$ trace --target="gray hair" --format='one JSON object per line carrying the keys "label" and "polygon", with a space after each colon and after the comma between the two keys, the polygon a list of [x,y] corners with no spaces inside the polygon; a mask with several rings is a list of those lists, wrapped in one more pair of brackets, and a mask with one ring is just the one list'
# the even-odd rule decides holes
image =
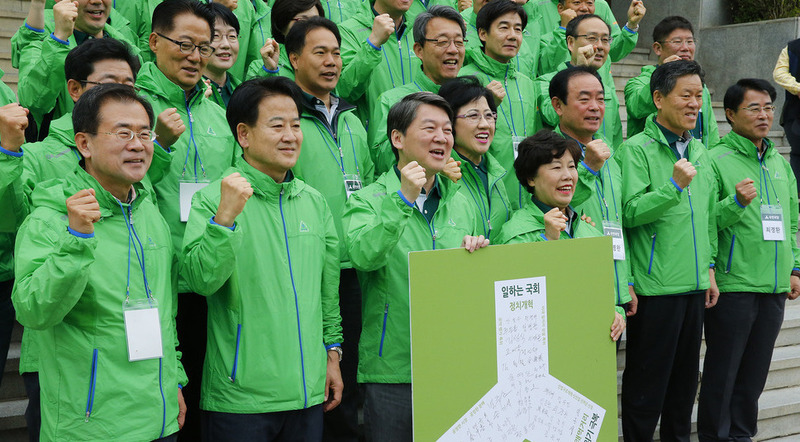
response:
{"label": "gray hair", "polygon": [[426,29],[430,20],[434,18],[443,18],[455,22],[460,26],[462,33],[462,37],[466,37],[466,26],[463,18],[453,7],[442,5],[436,5],[431,7],[426,11],[417,16],[413,25],[413,34],[414,42],[424,46],[426,35]]}

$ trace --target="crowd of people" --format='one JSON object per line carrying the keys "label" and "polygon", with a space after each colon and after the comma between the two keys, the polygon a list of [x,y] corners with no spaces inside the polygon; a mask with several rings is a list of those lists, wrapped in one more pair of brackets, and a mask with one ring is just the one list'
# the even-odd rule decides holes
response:
{"label": "crowd of people", "polygon": [[[639,42],[639,25],[648,12],[642,0],[632,0],[621,28],[605,0],[31,0],[29,13],[12,40],[12,62],[20,74],[16,94],[0,82],[0,264],[0,341],[7,349],[15,317],[24,327],[20,366],[29,400],[26,416],[30,440],[233,441],[412,441],[412,389],[407,252],[460,247],[473,254],[490,245],[611,236],[614,286],[596,290],[608,298],[609,339],[617,341],[627,329],[626,366],[622,380],[622,430],[625,441],[651,441],[658,426],[661,440],[688,441],[698,384],[701,338],[705,332],[706,350],[697,416],[700,441],[748,441],[757,434],[758,406],[787,300],[800,296],[800,251],[797,247],[798,185],[791,167],[767,137],[774,121],[776,90],[765,79],[743,78],[724,92],[724,112],[732,131],[720,137],[702,67],[694,60],[697,41],[692,24],[682,16],[656,17],[652,48],[658,60],[624,85],[628,132],[625,140],[611,63],[625,58]],[[780,54],[774,78],[788,91],[783,121],[791,141],[800,111],[800,43],[794,41]]]}

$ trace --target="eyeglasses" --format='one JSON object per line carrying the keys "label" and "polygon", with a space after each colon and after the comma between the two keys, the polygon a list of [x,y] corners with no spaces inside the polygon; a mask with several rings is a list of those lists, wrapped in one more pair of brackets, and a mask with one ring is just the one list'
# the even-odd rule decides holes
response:
{"label": "eyeglasses", "polygon": [[469,112],[471,113],[460,115],[456,115],[456,119],[457,118],[465,119],[471,123],[475,124],[479,122],[481,118],[485,119],[489,123],[495,123],[497,116],[497,112],[488,112],[484,113],[474,112]]}
{"label": "eyeglasses", "polygon": [[127,142],[131,141],[134,137],[138,137],[142,142],[151,142],[155,141],[157,135],[154,131],[148,130],[143,130],[137,133],[129,129],[121,129],[115,132],[102,132],[102,134],[112,135],[122,141]]}
{"label": "eyeglasses", "polygon": [[[237,42],[239,38],[238,34],[234,33],[230,33],[225,36],[228,41],[232,43]],[[219,34],[215,34],[212,38],[212,43],[214,43],[218,41],[222,41],[223,35]]]}
{"label": "eyeglasses", "polygon": [[670,40],[659,41],[659,43],[664,44],[668,44],[674,47],[682,47],[685,43],[689,47],[693,47],[697,45],[698,40],[694,38],[683,39],[678,38]]}
{"label": "eyeglasses", "polygon": [[751,115],[759,115],[762,111],[767,114],[771,114],[775,111],[775,106],[770,105],[766,105],[762,107],[758,106],[753,106],[741,108],[744,111]]}
{"label": "eyeglasses", "polygon": [[214,48],[208,44],[197,45],[191,42],[187,41],[177,41],[170,38],[160,33],[155,33],[159,36],[179,46],[180,52],[187,54],[190,54],[197,48],[201,57],[208,58],[215,52],[215,48]]}
{"label": "eyeglasses", "polygon": [[601,41],[603,45],[609,45],[613,40],[613,38],[609,36],[600,36],[596,34],[582,34],[574,36],[577,38],[581,37],[585,38],[590,44],[596,44]]}
{"label": "eyeglasses", "polygon": [[438,39],[431,39],[425,38],[424,41],[433,43],[437,48],[443,49],[448,47],[452,44],[455,44],[455,47],[459,49],[464,48],[465,44],[468,40],[463,38],[451,39],[442,38]]}

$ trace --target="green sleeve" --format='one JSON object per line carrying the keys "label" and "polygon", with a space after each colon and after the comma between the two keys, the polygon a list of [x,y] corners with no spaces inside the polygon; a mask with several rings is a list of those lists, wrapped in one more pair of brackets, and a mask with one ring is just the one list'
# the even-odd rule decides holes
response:
{"label": "green sleeve", "polygon": [[15,271],[16,281],[12,295],[12,299],[19,322],[24,326],[33,329],[45,329],[60,323],[78,302],[86,289],[90,273],[89,268],[95,261],[96,238],[80,238],[69,233],[64,225],[53,225],[33,214],[19,229],[15,251],[16,265]]}
{"label": "green sleeve", "polygon": [[261,60],[260,55],[258,59],[252,61],[248,66],[245,76],[245,80],[261,77],[271,77],[280,75],[280,65],[278,68],[278,72],[271,72],[267,71],[262,59]]}
{"label": "green sleeve", "polygon": [[325,219],[324,224],[327,228],[325,239],[325,262],[321,283],[322,295],[321,302],[323,322],[323,339],[325,346],[337,343],[341,344],[343,340],[339,307],[340,252],[339,240],[329,207],[325,206],[324,215]]}
{"label": "green sleeve", "polygon": [[612,41],[610,46],[609,55],[611,62],[618,62],[628,55],[636,46],[638,42],[638,32],[633,32],[625,28],[620,28],[615,20],[608,22],[612,30]]}
{"label": "green sleeve", "polygon": [[671,180],[667,180],[654,190],[648,191],[652,184],[649,179],[647,164],[644,152],[630,145],[627,154],[623,157],[621,166],[623,179],[622,199],[623,209],[623,224],[629,228],[651,223],[657,220],[669,209],[679,204],[682,192],[677,189]]}
{"label": "green sleeve", "polygon": [[174,150],[166,150],[159,145],[154,143],[154,151],[152,161],[149,169],[148,170],[148,176],[153,184],[162,180],[169,172]]}
{"label": "green sleeve", "polygon": [[383,47],[376,49],[365,39],[359,42],[353,34],[345,28],[339,27],[342,31],[341,59],[344,66],[337,86],[337,93],[351,103],[355,103],[366,93],[370,76],[375,74],[375,70],[383,58]]}
{"label": "green sleeve", "polygon": [[186,386],[189,381],[182,363],[182,353],[179,349],[179,341],[177,333],[176,322],[178,299],[178,280],[179,266],[180,264],[177,256],[173,253],[173,260],[171,268],[171,284],[173,297],[172,304],[172,313],[169,328],[171,332],[177,360],[177,382],[182,386]]}
{"label": "green sleeve", "polygon": [[387,194],[378,202],[380,207],[373,207],[362,198],[363,190],[352,195],[348,200],[343,217],[343,223],[346,233],[348,252],[354,267],[361,271],[374,271],[384,266],[389,256],[394,250],[412,214],[414,209],[406,204],[395,191]]}
{"label": "green sleeve", "polygon": [[395,162],[394,156],[388,136],[386,132],[387,126],[387,117],[392,104],[391,99],[388,94],[384,93],[380,98],[379,103],[373,105],[368,127],[368,143],[373,160],[375,169],[378,174],[388,171]]}
{"label": "green sleeve", "polygon": [[29,110],[38,122],[55,107],[58,96],[65,89],[66,81],[64,69],[65,58],[73,46],[71,42],[66,44],[57,41],[50,35],[42,41],[31,42],[22,54],[20,61],[20,68],[18,90],[21,105]]}
{"label": "green sleeve", "polygon": [[542,122],[549,127],[556,127],[559,122],[559,118],[553,107],[549,94],[549,83],[553,76],[548,75],[546,76],[540,76],[536,81],[536,92],[538,96],[536,100]]}
{"label": "green sleeve", "polygon": [[[716,203],[718,200],[717,193],[714,191],[718,186],[716,177],[712,172],[711,177],[712,181],[709,192],[709,198],[708,205],[709,209],[708,220],[709,250],[710,248],[709,266],[714,266],[718,248],[718,232],[717,215],[718,207]],[[706,156],[705,161],[710,161],[710,157]]]}
{"label": "green sleeve", "polygon": [[15,233],[22,223],[28,213],[28,207],[23,189],[23,172],[24,162],[23,157],[12,156],[2,153],[0,156],[0,213],[4,214],[0,219],[0,232],[5,233]]}
{"label": "green sleeve", "polygon": [[719,131],[709,91],[705,86],[703,92],[703,108],[704,122],[706,126],[703,131],[705,135],[703,142],[706,148],[710,149],[716,145],[720,140]]}
{"label": "green sleeve", "polygon": [[570,55],[567,47],[565,29],[561,27],[558,27],[550,33],[544,33],[539,42],[540,47],[538,75],[545,75],[549,73],[558,71],[561,65],[570,59]]}
{"label": "green sleeve", "polygon": [[11,51],[12,67],[19,69],[21,54],[31,42],[37,41],[41,41],[49,35],[44,29],[39,31],[29,28],[23,24],[11,38]]}
{"label": "green sleeve", "polygon": [[626,110],[628,115],[638,119],[642,119],[657,111],[650,92],[650,80],[651,76],[643,72],[641,74],[628,80],[625,86],[624,91]]}
{"label": "green sleeve", "polygon": [[529,243],[547,241],[546,237],[544,237],[544,229],[529,232],[509,238],[502,243],[505,244],[512,244]]}
{"label": "green sleeve", "polygon": [[600,171],[593,172],[589,170],[585,163],[581,161],[577,168],[578,172],[578,182],[576,183],[575,192],[570,205],[575,206],[579,206],[593,196],[596,189],[595,187],[597,174]]}
{"label": "green sleeve", "polygon": [[[217,203],[208,198],[202,191],[195,194],[192,200],[192,205],[185,231],[182,252],[181,274],[191,289],[197,293],[207,297],[216,293],[233,274],[237,260],[237,255],[241,248],[242,236],[241,227],[235,225],[233,230],[226,227],[210,223],[216,211]],[[221,182],[217,181],[209,185],[219,186]]]}

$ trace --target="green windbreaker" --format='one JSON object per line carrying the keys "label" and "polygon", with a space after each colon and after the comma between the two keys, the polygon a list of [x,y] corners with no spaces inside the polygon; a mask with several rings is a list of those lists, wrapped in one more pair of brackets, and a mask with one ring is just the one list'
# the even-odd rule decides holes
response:
{"label": "green windbreaker", "polygon": [[200,405],[203,410],[232,413],[262,413],[301,409],[323,403],[327,361],[326,346],[342,343],[338,299],[339,271],[339,245],[330,212],[322,196],[299,179],[279,183],[251,166],[239,157],[235,166],[225,171],[224,176],[238,171],[252,185],[254,193],[235,222],[234,230],[210,222],[219,205],[221,179],[216,181],[195,195],[183,245],[182,274],[193,290],[208,297],[208,338]]}
{"label": "green windbreaker", "polygon": [[[136,86],[140,88],[140,92],[152,105],[156,115],[168,108],[176,108],[186,127],[185,131],[171,148],[172,160],[168,172],[162,177],[152,177],[158,201],[159,209],[170,227],[175,250],[179,251],[182,245],[185,225],[180,219],[180,181],[209,182],[222,177],[222,172],[232,165],[239,148],[235,144],[223,109],[205,97],[200,82],[188,100],[180,87],[170,81],[151,61],[143,65],[137,78]],[[180,280],[179,289],[182,294],[189,289],[184,282]]]}
{"label": "green windbreaker", "polygon": [[[514,171],[513,163],[516,156],[513,147],[513,136],[523,138],[534,135],[542,126],[539,114],[536,107],[537,87],[532,79],[517,71],[515,63],[501,63],[487,56],[482,52],[473,52],[472,63],[466,66],[460,71],[459,75],[475,75],[484,86],[494,80],[501,82],[506,92],[506,96],[498,107],[495,136],[489,151],[498,161],[503,168],[509,171]],[[511,202],[512,209],[516,210],[523,205],[527,204],[527,192],[522,188],[517,179],[515,173],[507,173],[503,179]]]}
{"label": "green windbreaker", "polygon": [[[332,125],[328,124],[326,117],[320,112],[314,109],[309,95],[305,94],[304,107],[301,117],[301,127],[303,134],[303,142],[297,163],[292,170],[295,176],[323,194],[331,211],[338,236],[344,238],[342,223],[342,217],[347,199],[344,180],[346,175],[358,175],[364,188],[374,181],[374,165],[370,156],[363,125],[355,114],[355,107],[340,99]],[[344,241],[340,241],[340,259],[342,268],[352,268]]]}
{"label": "green windbreaker", "polygon": [[[798,207],[795,178],[790,166],[769,140],[763,139],[767,146],[761,159],[753,142],[731,131],[709,152],[717,182],[717,220],[719,249],[716,258],[716,280],[721,292],[785,293],[790,290],[790,274],[793,269],[800,269],[800,254],[796,242]],[[764,241],[760,205],[780,205],[782,209],[785,241]],[[747,207],[741,207],[736,197],[735,185],[745,178],[753,179],[758,195]]]}
{"label": "green windbreaker", "polygon": [[[622,131],[622,126],[619,109],[619,103],[613,78],[610,73],[605,68],[610,65],[607,59],[606,62],[598,72],[602,81],[604,91],[605,111],[605,116],[598,134],[603,138],[610,141],[609,146],[613,148],[617,148],[621,145],[623,140]],[[568,63],[563,63],[557,71],[539,77],[536,81],[539,95],[537,103],[543,122],[550,127],[556,127],[559,121],[558,116],[553,107],[549,91],[550,82],[557,72],[568,68],[572,64]]]}
{"label": "green windbreaker", "polygon": [[[647,117],[657,111],[650,90],[650,79],[657,66],[643,66],[641,74],[627,81],[624,89],[627,118],[627,137],[630,138],[643,130]],[[719,140],[719,133],[716,118],[714,114],[710,93],[706,85],[703,85],[703,102],[701,107],[697,126],[693,134],[702,140],[705,147],[709,149],[715,146]]]}
{"label": "green windbreaker", "polygon": [[616,154],[624,179],[622,185],[623,223],[627,236],[626,253],[634,280],[636,293],[643,296],[682,294],[709,289],[708,269],[716,253],[717,234],[715,208],[717,199],[715,178],[708,153],[699,140],[692,139],[686,150],[687,159],[698,171],[688,188],[681,191],[672,182],[673,167],[678,158],[677,151],[672,149],[652,116],[647,121],[644,131],[623,143]]}
{"label": "green windbreaker", "polygon": [[479,217],[472,205],[458,191],[457,184],[437,177],[439,188],[442,194],[437,210],[429,223],[419,210],[408,205],[398,195],[400,180],[393,169],[378,178],[375,183],[357,192],[348,200],[344,217],[347,245],[353,265],[356,269],[363,293],[363,326],[359,346],[358,381],[362,383],[411,383],[408,258],[408,252],[461,247],[464,235],[475,235]]}
{"label": "green windbreaker", "polygon": [[[0,281],[5,281],[13,279],[13,255],[14,235],[11,233],[0,233],[0,277]],[[0,81],[0,107],[17,101],[16,95],[4,82]],[[17,225],[16,220],[8,219],[6,222],[0,221],[0,225],[5,227],[7,223]],[[0,199],[4,199],[4,186],[0,185]],[[0,80],[5,73],[0,68]],[[0,163],[3,157],[7,155],[0,155]],[[0,178],[0,183],[2,183],[3,178]],[[0,228],[0,232],[4,230]],[[12,212],[4,212],[7,213],[14,213]]]}
{"label": "green windbreaker", "polygon": [[462,177],[459,181],[459,191],[475,208],[479,215],[481,228],[477,232],[490,240],[494,244],[503,224],[510,219],[513,211],[503,180],[504,176],[508,173],[490,153],[484,155],[487,171],[487,186],[484,186],[480,175],[476,170],[475,166],[453,149],[452,156],[456,161],[461,161],[461,167]]}
{"label": "green windbreaker", "polygon": [[362,0],[320,0],[323,7],[325,17],[331,20],[338,25],[339,25],[355,15],[361,7]]}
{"label": "green windbreaker", "polygon": [[359,118],[363,121],[367,121],[371,114],[371,106],[377,103],[381,94],[391,89],[411,82],[416,78],[423,75],[419,69],[421,62],[413,51],[413,19],[406,13],[403,26],[404,30],[400,37],[395,31],[386,43],[376,50],[368,40],[375,18],[370,1],[363,1],[359,9],[353,17],[343,22],[339,27],[342,39],[341,48],[341,57],[343,64],[343,70],[336,91],[341,97],[357,106]]}
{"label": "green windbreaker", "polygon": [[[169,229],[157,209],[153,195],[141,184],[134,185],[136,197],[131,204],[119,202],[82,169],[78,168],[64,178],[37,187],[32,197],[34,210],[19,229],[15,252],[17,257],[16,282],[12,296],[18,319],[25,328],[41,330],[37,336],[42,369],[39,374],[41,389],[41,440],[132,441],[152,440],[178,432],[178,412],[177,387],[187,382],[179,358],[174,318],[177,309],[175,291],[177,261],[170,243]],[[129,246],[129,228],[125,218],[131,219],[137,240],[134,246],[143,255],[147,282],[153,298],[157,300],[163,350],[163,358],[129,362],[122,308],[128,283],[131,300],[146,299],[145,281],[135,253]],[[81,238],[68,233],[65,199],[86,187],[95,190],[102,218],[94,224],[94,238]]]}
{"label": "green windbreaker", "polygon": [[[539,55],[539,39],[538,35],[534,38],[530,33],[532,26],[537,21],[529,19],[529,26],[523,30],[523,39],[518,54],[511,60],[515,65],[518,72],[523,73],[530,78],[534,78],[538,69]],[[465,66],[471,63],[474,50],[481,54],[483,51],[476,24],[477,15],[472,7],[463,11],[461,14],[465,22],[467,31],[466,37],[468,41],[466,45],[467,48],[464,63]]]}

